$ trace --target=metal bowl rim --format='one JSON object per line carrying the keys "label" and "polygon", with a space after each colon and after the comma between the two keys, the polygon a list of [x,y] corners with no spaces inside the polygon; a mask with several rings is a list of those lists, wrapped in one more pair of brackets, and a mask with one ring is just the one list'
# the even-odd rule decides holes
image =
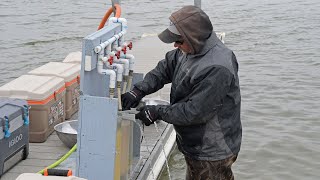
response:
{"label": "metal bowl rim", "polygon": [[70,125],[70,122],[75,122],[79,120],[68,120],[70,121],[65,121],[55,125],[54,128],[55,131],[59,133],[70,135],[77,135],[77,133],[67,133],[63,132],[60,130],[58,130],[58,127],[63,125],[64,124],[69,123]]}

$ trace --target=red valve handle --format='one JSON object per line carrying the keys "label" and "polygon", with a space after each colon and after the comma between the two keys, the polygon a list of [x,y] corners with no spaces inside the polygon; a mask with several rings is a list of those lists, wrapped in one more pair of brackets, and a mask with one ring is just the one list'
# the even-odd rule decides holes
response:
{"label": "red valve handle", "polygon": [[113,57],[111,55],[108,60],[108,61],[110,64],[111,66],[113,63]]}
{"label": "red valve handle", "polygon": [[128,45],[129,49],[131,50],[133,45],[131,41]]}
{"label": "red valve handle", "polygon": [[120,57],[120,55],[121,51],[117,51],[117,53],[115,54],[118,60]]}
{"label": "red valve handle", "polygon": [[126,54],[127,49],[126,46],[122,48],[123,53]]}

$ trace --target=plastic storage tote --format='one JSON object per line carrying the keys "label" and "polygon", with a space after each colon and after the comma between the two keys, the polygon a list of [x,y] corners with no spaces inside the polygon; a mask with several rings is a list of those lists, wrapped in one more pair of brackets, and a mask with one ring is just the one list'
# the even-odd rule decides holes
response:
{"label": "plastic storage tote", "polygon": [[55,125],[61,122],[65,119],[65,95],[66,91],[65,86],[64,79],[58,77],[52,76],[23,75],[18,78],[0,87],[0,97],[5,97],[22,99],[27,100],[29,107],[30,105],[29,115],[30,119],[29,130],[29,142],[44,142],[47,138],[54,130]]}
{"label": "plastic storage tote", "polygon": [[0,177],[5,172],[12,167],[21,160],[26,159],[29,153],[29,106],[27,105],[27,101],[18,99],[0,98]]}
{"label": "plastic storage tote", "polygon": [[66,119],[70,119],[73,114],[78,111],[79,105],[80,80],[80,68],[81,68],[80,64],[65,63],[59,62],[50,62],[46,64],[29,72],[28,74],[38,75],[43,76],[54,76],[59,77],[64,79],[66,88],[66,103],[65,107],[66,111]]}

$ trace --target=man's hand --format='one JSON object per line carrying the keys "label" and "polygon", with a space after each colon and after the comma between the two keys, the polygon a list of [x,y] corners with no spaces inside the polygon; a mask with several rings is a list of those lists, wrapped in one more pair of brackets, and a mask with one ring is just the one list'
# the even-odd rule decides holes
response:
{"label": "man's hand", "polygon": [[151,125],[155,121],[159,119],[160,117],[157,110],[156,106],[152,105],[146,105],[148,106],[143,106],[137,109],[139,111],[141,111],[134,116],[136,117],[134,118],[139,119],[147,126]]}
{"label": "man's hand", "polygon": [[134,87],[131,91],[128,92],[121,95],[122,103],[122,109],[125,110],[130,110],[130,108],[134,108],[137,107],[140,101],[144,96],[143,92],[142,92],[138,89]]}

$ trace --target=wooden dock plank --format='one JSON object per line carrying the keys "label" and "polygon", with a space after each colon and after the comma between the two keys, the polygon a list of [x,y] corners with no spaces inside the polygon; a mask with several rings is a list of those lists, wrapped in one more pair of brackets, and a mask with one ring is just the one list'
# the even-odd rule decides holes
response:
{"label": "wooden dock plank", "polygon": [[53,152],[55,153],[49,152],[51,153],[45,152],[40,152],[36,153],[29,153],[28,159],[37,159],[52,160],[56,160],[58,157],[58,159],[62,157],[65,153],[61,152]]}
{"label": "wooden dock plank", "polygon": [[37,152],[41,153],[44,152],[49,153],[62,152],[66,152],[69,150],[66,148],[62,145],[62,146],[49,147],[45,146],[30,146],[30,152],[35,152],[33,153]]}
{"label": "wooden dock plank", "polygon": [[5,175],[0,178],[2,180],[13,180],[17,178],[21,173],[9,172],[8,171]]}

